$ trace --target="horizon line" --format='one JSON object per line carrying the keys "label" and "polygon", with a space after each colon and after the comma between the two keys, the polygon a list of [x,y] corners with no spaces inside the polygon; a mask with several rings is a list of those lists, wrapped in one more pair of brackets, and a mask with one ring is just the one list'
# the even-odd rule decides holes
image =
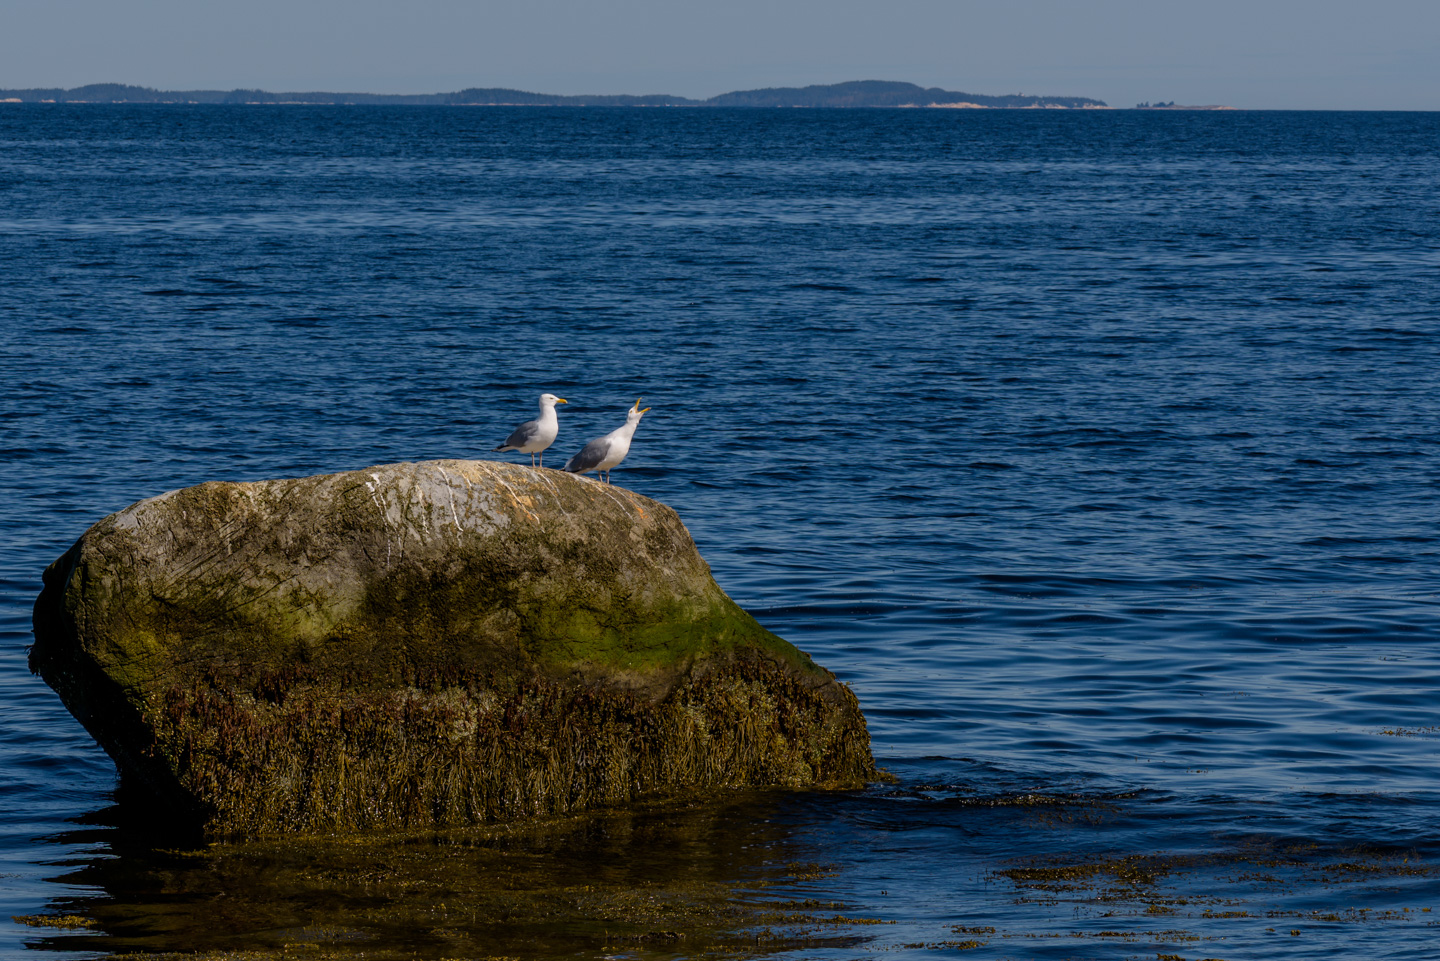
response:
{"label": "horizon line", "polygon": [[[0,104],[32,104],[264,106],[462,106],[537,107],[541,106],[654,107],[660,106],[747,109],[1011,109],[1130,110],[1197,112],[1327,112],[1432,113],[1440,108],[1351,107],[1235,107],[1217,104],[1137,103],[1134,107],[1113,106],[1094,98],[1073,95],[1029,94],[980,95],[898,81],[863,80],[801,86],[776,86],[733,90],[705,98],[660,93],[638,94],[562,94],[538,93],[517,88],[469,86],[453,91],[425,93],[377,93],[356,91],[292,90],[273,91],[260,87],[170,89],[111,82],[93,83],[72,87],[0,87]],[[787,103],[715,102],[753,100],[760,95],[809,94],[812,99],[830,92],[831,102]],[[931,96],[930,103],[914,97],[903,103],[898,99],[911,94]],[[887,102],[853,102],[856,96],[864,100],[867,94]],[[470,93],[490,95],[478,100],[456,99]],[[843,102],[833,102],[843,91],[852,95]],[[92,91],[94,96],[74,98],[65,96]],[[145,96],[134,98],[122,95],[131,91]],[[516,99],[499,99],[503,94],[516,94]],[[933,95],[953,98],[941,103]]]}

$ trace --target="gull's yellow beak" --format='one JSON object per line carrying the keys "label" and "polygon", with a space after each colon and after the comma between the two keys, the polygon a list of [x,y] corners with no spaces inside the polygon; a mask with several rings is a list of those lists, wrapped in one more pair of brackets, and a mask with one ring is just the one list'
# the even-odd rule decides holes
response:
{"label": "gull's yellow beak", "polygon": [[642,413],[646,412],[652,408],[648,407],[647,407],[643,409],[638,412]]}
{"label": "gull's yellow beak", "polygon": [[639,410],[639,404],[643,398],[637,397],[637,400],[631,409],[635,410]]}
{"label": "gull's yellow beak", "polygon": [[557,398],[557,403],[568,403],[567,399],[561,398]]}

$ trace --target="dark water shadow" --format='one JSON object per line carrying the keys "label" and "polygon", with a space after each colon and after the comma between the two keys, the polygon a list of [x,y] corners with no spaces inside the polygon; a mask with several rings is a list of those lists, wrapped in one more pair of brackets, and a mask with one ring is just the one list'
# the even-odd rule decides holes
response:
{"label": "dark water shadow", "polygon": [[301,838],[239,844],[183,845],[111,807],[77,820],[77,826],[48,840],[105,852],[54,862],[67,870],[54,882],[90,888],[95,894],[54,899],[45,918],[69,920],[71,927],[39,927],[27,946],[38,950],[148,955],[185,952],[205,957],[326,957],[409,958],[589,956],[598,950],[629,957],[669,957],[700,952],[745,956],[800,949],[833,949],[862,944],[868,919],[851,918],[844,902],[797,898],[795,888],[839,870],[780,818],[783,793],[749,792],[697,802],[670,802],[524,825],[421,833]]}

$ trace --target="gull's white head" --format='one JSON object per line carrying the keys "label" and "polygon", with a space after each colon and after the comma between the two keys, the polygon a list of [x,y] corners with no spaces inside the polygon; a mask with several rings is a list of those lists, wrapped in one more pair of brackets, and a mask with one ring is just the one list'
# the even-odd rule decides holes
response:
{"label": "gull's white head", "polygon": [[542,407],[552,407],[558,403],[569,403],[565,399],[551,393],[545,393],[540,396],[539,400]]}
{"label": "gull's white head", "polygon": [[637,398],[637,400],[627,414],[627,423],[638,423],[643,414],[650,409],[649,407],[642,409],[638,407],[642,398]]}

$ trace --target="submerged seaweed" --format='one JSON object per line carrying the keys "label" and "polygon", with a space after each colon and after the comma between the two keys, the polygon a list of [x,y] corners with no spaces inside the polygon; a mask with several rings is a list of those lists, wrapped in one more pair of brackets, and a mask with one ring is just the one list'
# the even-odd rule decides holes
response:
{"label": "submerged seaweed", "polygon": [[875,775],[863,719],[847,687],[848,710],[837,710],[831,700],[763,658],[735,656],[693,675],[657,704],[628,693],[598,691],[536,678],[508,685],[488,677],[389,692],[350,693],[320,682],[294,683],[278,692],[270,681],[259,688],[271,696],[206,685],[167,692],[154,750],[165,758],[187,796],[212,799],[196,818],[227,836],[327,832],[411,825],[454,825],[578,812],[658,795],[748,786],[858,786]]}

